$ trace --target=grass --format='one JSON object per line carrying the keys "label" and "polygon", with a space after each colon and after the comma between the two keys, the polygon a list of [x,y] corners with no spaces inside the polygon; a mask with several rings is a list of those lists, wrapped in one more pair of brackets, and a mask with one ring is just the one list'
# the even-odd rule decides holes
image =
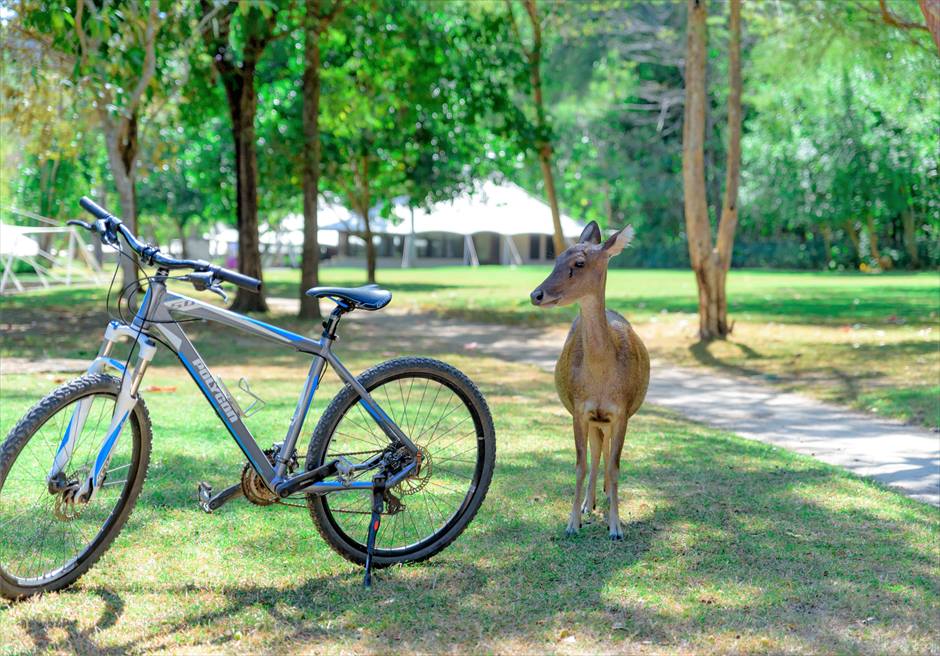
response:
{"label": "grass", "polygon": [[[695,425],[649,405],[631,424],[622,472],[621,508],[627,540],[612,544],[600,518],[569,539],[563,532],[574,484],[570,420],[556,399],[551,376],[532,367],[461,354],[436,354],[466,371],[484,389],[497,423],[497,466],[491,490],[479,516],[456,543],[426,564],[384,570],[373,592],[361,590],[361,571],[331,552],[319,538],[305,510],[286,507],[255,508],[240,500],[209,516],[195,507],[195,487],[200,479],[220,486],[236,479],[242,457],[185,374],[166,353],[160,353],[144,384],[175,391],[145,393],[156,428],[150,476],[124,533],[96,567],[71,590],[15,604],[0,604],[0,653],[279,652],[287,642],[313,653],[387,652],[621,653],[926,653],[940,651],[935,619],[940,609],[938,510],[811,459]],[[245,372],[271,403],[251,422],[261,444],[281,439],[308,362],[274,346],[244,341],[196,324],[190,331],[214,371],[230,381]],[[3,355],[36,358],[45,353],[86,357],[104,318],[82,302],[94,295],[82,291],[3,303]],[[0,376],[0,434],[4,434],[27,408],[66,376],[54,374]],[[381,346],[356,338],[360,327],[350,321],[338,350],[354,372],[391,354],[409,354],[409,335],[389,335]],[[335,376],[328,376],[311,411],[316,418],[337,388]],[[41,343],[8,326],[30,325],[46,342]],[[313,326],[278,319],[287,328],[312,333]]]}
{"label": "grass", "polygon": [[[608,306],[630,318],[655,357],[689,366],[703,366],[739,374],[760,376],[788,391],[803,391],[828,400],[940,430],[940,277],[935,273],[873,275],[805,272],[733,271],[729,278],[730,317],[735,323],[731,339],[702,345],[697,339],[696,291],[693,276],[687,271],[657,270],[611,270],[607,286]],[[380,270],[379,280],[398,293],[395,305],[467,320],[566,327],[578,311],[573,307],[543,311],[530,305],[527,294],[547,276],[547,267],[482,267],[475,270],[459,267],[427,270]],[[297,272],[277,269],[268,275],[271,294],[295,297]],[[327,284],[363,284],[361,270],[324,268],[323,277]]]}

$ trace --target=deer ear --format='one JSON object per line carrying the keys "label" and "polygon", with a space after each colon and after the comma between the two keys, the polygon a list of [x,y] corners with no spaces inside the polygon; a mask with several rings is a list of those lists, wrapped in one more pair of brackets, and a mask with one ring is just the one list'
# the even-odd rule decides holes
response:
{"label": "deer ear", "polygon": [[579,243],[584,243],[599,244],[601,240],[601,233],[598,224],[592,220],[587,225],[582,232],[579,238]]}
{"label": "deer ear", "polygon": [[631,242],[634,236],[634,228],[629,225],[624,228],[607,239],[600,248],[607,253],[608,257],[613,257],[621,253],[626,246]]}

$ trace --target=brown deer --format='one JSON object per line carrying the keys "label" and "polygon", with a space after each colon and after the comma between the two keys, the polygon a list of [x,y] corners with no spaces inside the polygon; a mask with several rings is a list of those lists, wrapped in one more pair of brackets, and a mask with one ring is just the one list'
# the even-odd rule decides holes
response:
{"label": "brown deer", "polygon": [[[573,323],[555,368],[555,384],[560,399],[573,418],[576,453],[576,483],[574,501],[566,532],[573,536],[581,526],[582,515],[589,515],[595,509],[595,491],[601,453],[605,458],[604,489],[609,501],[608,521],[610,539],[623,540],[618,504],[618,484],[620,460],[628,421],[642,405],[648,388],[650,368],[648,352],[629,322],[618,313],[605,309],[605,287],[609,259],[620,253],[632,239],[633,229],[629,225],[602,243],[599,226],[593,220],[583,231],[578,242],[559,254],[553,272],[531,294],[531,302],[538,307],[553,307],[578,303],[581,311]],[[588,442],[591,454],[591,472],[586,496],[582,497]]]}

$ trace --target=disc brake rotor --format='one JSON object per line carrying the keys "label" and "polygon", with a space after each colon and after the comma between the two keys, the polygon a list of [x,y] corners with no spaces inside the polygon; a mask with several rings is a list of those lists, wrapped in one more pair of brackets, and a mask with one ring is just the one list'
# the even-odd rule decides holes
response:
{"label": "disc brake rotor", "polygon": [[83,467],[73,473],[68,482],[56,496],[53,512],[54,516],[61,521],[71,521],[81,515],[87,507],[87,502],[76,501],[75,497],[78,493],[85,479],[91,471],[88,467]]}
{"label": "disc brake rotor", "polygon": [[397,491],[400,495],[406,496],[415,494],[425,488],[432,475],[432,464],[429,452],[423,447],[418,447],[418,451],[415,457],[415,468],[414,473],[397,484],[393,489]]}

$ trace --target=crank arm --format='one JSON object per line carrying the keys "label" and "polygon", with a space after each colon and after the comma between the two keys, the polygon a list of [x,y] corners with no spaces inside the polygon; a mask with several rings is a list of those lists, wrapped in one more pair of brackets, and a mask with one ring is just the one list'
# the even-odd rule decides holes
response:
{"label": "crank arm", "polygon": [[212,493],[212,486],[205,482],[200,482],[198,487],[199,505],[201,509],[207,513],[211,513],[228,502],[242,496],[242,488],[240,483],[235,484],[225,489],[214,495]]}

